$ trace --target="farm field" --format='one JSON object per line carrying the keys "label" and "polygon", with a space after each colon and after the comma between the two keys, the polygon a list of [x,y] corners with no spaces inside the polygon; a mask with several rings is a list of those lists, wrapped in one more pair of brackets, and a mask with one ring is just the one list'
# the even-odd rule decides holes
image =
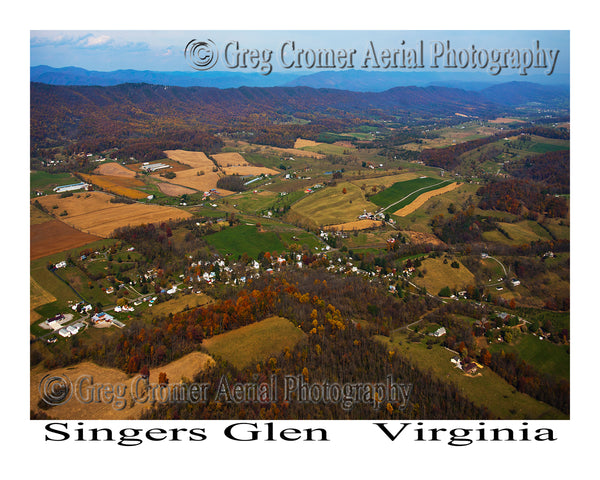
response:
{"label": "farm field", "polygon": [[409,173],[404,173],[392,175],[386,175],[382,176],[370,177],[362,179],[351,180],[351,184],[352,183],[360,187],[370,188],[374,186],[378,187],[382,186],[387,188],[398,182],[401,182],[415,179],[419,177],[420,175],[411,172]]}
{"label": "farm field", "polygon": [[461,185],[455,182],[440,188],[423,193],[407,205],[394,212],[394,215],[402,217],[406,216],[412,213],[416,210],[421,207],[431,198],[435,196],[444,194],[457,188]]}
{"label": "farm field", "polygon": [[312,235],[299,229],[282,224],[263,222],[260,229],[255,225],[243,224],[227,228],[205,237],[206,241],[223,255],[232,255],[236,258],[245,253],[251,258],[256,259],[261,252],[283,252],[292,242],[301,245],[305,244],[311,249],[320,244]]}
{"label": "farm field", "polygon": [[395,183],[390,187],[381,192],[371,196],[369,200],[377,205],[386,209],[392,207],[398,209],[409,204],[417,198],[421,194],[431,190],[435,190],[447,185],[452,182],[446,179],[446,181],[429,177],[421,177],[414,179]]}
{"label": "farm field", "polygon": [[188,165],[192,168],[203,169],[210,172],[215,165],[203,152],[198,152],[182,150],[168,150],[164,152],[168,158],[182,164]]}
{"label": "farm field", "polygon": [[[176,177],[171,179],[165,178],[160,179],[170,183],[193,189],[201,192],[208,191],[212,189],[216,189],[220,195],[229,195],[235,192],[233,192],[225,189],[217,188],[217,181],[221,178],[222,174],[212,171],[212,167],[209,169],[194,168],[177,172]],[[156,173],[155,178],[160,178]]]}
{"label": "farm field", "polygon": [[550,240],[551,238],[549,234],[535,222],[525,220],[515,223],[498,222],[498,224],[510,237],[509,239],[499,231],[495,230],[483,233],[482,235],[485,241],[493,241],[510,245],[518,245],[542,239],[545,240]]}
{"label": "farm field", "polygon": [[[333,187],[328,187],[318,191],[301,200],[292,206],[292,211],[312,221],[317,225],[338,225],[341,223],[354,222],[358,220],[358,216],[365,212],[375,212],[376,206],[371,202],[366,200],[363,192],[359,187],[352,183],[346,182],[342,182]],[[346,188],[346,194],[342,193]]]}
{"label": "farm field", "polygon": [[456,260],[448,260],[447,264],[443,262],[443,257],[437,258],[428,258],[422,261],[422,265],[418,268],[422,272],[426,271],[423,278],[413,278],[413,282],[426,288],[429,293],[437,295],[440,290],[447,286],[451,289],[462,289],[468,285],[475,285],[475,280],[474,276],[462,263],[458,262],[460,268],[452,268],[451,263]]}
{"label": "farm field", "polygon": [[263,174],[268,175],[277,175],[281,172],[270,168],[253,166],[251,165],[247,165],[245,166],[241,166],[223,167],[222,170],[226,175],[254,176]]}
{"label": "farm field", "polygon": [[259,146],[268,153],[269,151],[276,152],[276,155],[280,155],[282,154],[291,156],[308,157],[308,158],[321,159],[325,158],[325,155],[307,150],[292,148],[284,148],[269,146]]}
{"label": "farm field", "polygon": [[30,206],[30,225],[35,225],[44,223],[55,219],[50,215],[44,212],[31,203]]}
{"label": "farm field", "polygon": [[175,299],[156,304],[144,312],[144,316],[155,318],[163,315],[166,316],[170,313],[175,313],[183,311],[189,308],[206,305],[214,301],[210,297],[204,294],[190,294],[188,295],[183,295]]}
{"label": "farm field", "polygon": [[363,230],[383,225],[381,221],[365,219],[361,220],[357,220],[352,222],[349,222],[338,224],[324,226],[325,230],[336,231],[346,231]]}
{"label": "farm field", "polygon": [[251,166],[240,153],[234,152],[227,152],[225,153],[213,154],[212,157],[220,168],[228,167],[241,166]]}
{"label": "farm field", "polygon": [[439,136],[435,138],[422,139],[422,143],[410,143],[402,145],[402,148],[406,150],[419,151],[430,148],[443,148],[458,143],[462,143],[467,141],[492,135],[498,132],[497,128],[479,125],[479,123],[474,123],[468,122],[452,127],[446,127],[435,131]]}
{"label": "farm field", "polygon": [[406,334],[395,334],[393,343],[388,337],[380,336],[374,337],[399,355],[407,356],[420,367],[428,371],[435,377],[445,382],[452,382],[475,404],[487,407],[490,411],[493,417],[505,419],[567,419],[566,415],[555,408],[517,391],[514,387],[488,368],[483,369],[480,376],[472,377],[467,376],[461,371],[453,366],[450,360],[455,354],[437,345],[430,349],[422,342],[409,342]]}
{"label": "farm field", "polygon": [[123,196],[137,200],[143,199],[147,197],[147,193],[134,189],[134,187],[141,187],[145,186],[144,182],[133,177],[121,175],[92,175],[80,174],[83,180],[111,193]]}
{"label": "farm field", "polygon": [[510,344],[493,344],[488,347],[491,352],[498,352],[513,353],[517,354],[520,358],[540,371],[549,375],[558,376],[564,379],[570,379],[570,356],[568,352],[569,347],[565,345],[558,345],[545,340],[539,340],[538,336],[529,334],[522,334]]}
{"label": "farm field", "polygon": [[165,182],[161,182],[157,184],[158,189],[163,193],[170,196],[180,196],[186,194],[193,194],[197,192],[192,189],[178,185]]}
{"label": "farm field", "polygon": [[118,163],[114,162],[110,162],[106,163],[103,163],[92,172],[98,175],[116,176],[131,177],[135,177],[136,172]]}
{"label": "farm field", "polygon": [[446,244],[433,234],[414,231],[403,231],[402,234],[408,237],[409,241],[414,244],[425,244],[429,243],[434,245],[445,246]]}
{"label": "farm field", "polygon": [[518,123],[525,123],[525,121],[520,119],[503,117],[499,117],[493,120],[488,120],[489,123],[499,124]]}
{"label": "farm field", "polygon": [[56,297],[51,294],[45,290],[30,276],[30,325],[42,318],[35,310],[36,308],[49,303],[56,301]]}
{"label": "farm field", "polygon": [[301,149],[308,152],[314,152],[319,153],[325,155],[342,155],[345,153],[352,153],[356,151],[356,148],[353,146],[351,147],[332,144],[324,143],[319,144],[306,146]]}
{"label": "farm field", "polygon": [[30,189],[33,196],[35,191],[40,191],[44,193],[52,193],[54,187],[62,185],[78,183],[78,179],[70,173],[51,173],[43,171],[35,171],[30,173]]}
{"label": "farm field", "polygon": [[211,356],[217,357],[227,361],[237,368],[243,368],[251,365],[256,361],[264,360],[271,355],[275,355],[287,348],[291,349],[305,337],[304,333],[287,319],[280,317],[272,317],[207,339],[203,342],[203,346]]}
{"label": "farm field", "polygon": [[304,147],[314,146],[321,145],[319,144],[321,143],[310,140],[303,139],[301,138],[297,138],[295,142],[294,147],[296,149],[300,149]]}
{"label": "farm field", "polygon": [[[53,417],[68,420],[104,419],[113,420],[138,419],[145,409],[150,408],[149,402],[139,401],[135,403],[131,401],[132,382],[136,379],[117,369],[100,366],[92,362],[87,361],[72,366],[49,370],[44,370],[40,364],[30,371],[30,410],[39,411],[38,403],[40,399],[39,386],[42,379],[47,375],[54,376],[65,375],[74,383],[83,375],[91,377],[96,384],[122,385],[128,387],[124,396],[127,404],[121,409],[114,408],[115,404],[107,402],[100,402],[82,403],[73,397],[64,404],[51,407],[46,413]],[[150,370],[149,382],[158,383],[158,373],[164,372],[172,385],[178,383],[183,378],[191,379],[199,372],[211,365],[213,361],[210,356],[200,352],[193,352],[164,366]]]}
{"label": "farm field", "polygon": [[52,195],[38,198],[40,202],[48,211],[67,212],[62,218],[64,222],[84,232],[101,237],[108,237],[117,228],[129,225],[133,226],[150,223],[155,223],[175,219],[189,218],[193,214],[176,208],[142,204],[133,204],[111,203],[112,196],[101,192],[88,192],[84,194],[77,194],[70,197],[62,198],[58,195]]}
{"label": "farm field", "polygon": [[74,228],[59,220],[50,219],[50,221],[30,225],[30,259],[33,260],[80,246],[82,246],[99,239],[99,237],[91,234],[85,233]]}

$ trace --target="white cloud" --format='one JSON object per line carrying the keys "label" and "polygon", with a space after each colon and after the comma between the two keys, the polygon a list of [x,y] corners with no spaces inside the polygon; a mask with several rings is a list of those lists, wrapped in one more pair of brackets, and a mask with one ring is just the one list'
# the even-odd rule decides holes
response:
{"label": "white cloud", "polygon": [[94,47],[103,46],[108,44],[112,42],[112,38],[107,35],[100,35],[96,36],[92,35],[88,35],[79,39],[78,46],[89,47]]}

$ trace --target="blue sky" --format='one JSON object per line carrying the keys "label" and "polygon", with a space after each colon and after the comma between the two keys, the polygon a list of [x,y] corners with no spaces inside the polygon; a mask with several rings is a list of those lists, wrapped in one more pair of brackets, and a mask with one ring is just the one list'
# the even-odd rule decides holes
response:
{"label": "blue sky", "polygon": [[[313,31],[309,30],[289,31],[183,31],[111,30],[104,31],[52,30],[30,30],[30,66],[47,65],[54,67],[76,66],[90,70],[108,71],[122,69],[169,71],[192,71],[184,57],[184,47],[192,39],[212,39],[216,44],[221,56],[214,70],[227,70],[223,62],[222,50],[228,42],[238,41],[242,48],[279,51],[284,41],[294,40],[298,48],[315,49],[356,49],[360,52],[365,51],[369,41],[373,41],[377,48],[399,48],[403,39],[408,47],[412,47],[421,39],[424,43],[427,57],[432,42],[449,40],[455,49],[469,49],[473,44],[479,49],[531,49],[534,41],[539,40],[541,48],[560,50],[555,73],[569,73],[570,54],[570,33],[564,30],[532,31],[519,30],[511,31],[355,31]],[[272,71],[283,71],[274,55]]]}

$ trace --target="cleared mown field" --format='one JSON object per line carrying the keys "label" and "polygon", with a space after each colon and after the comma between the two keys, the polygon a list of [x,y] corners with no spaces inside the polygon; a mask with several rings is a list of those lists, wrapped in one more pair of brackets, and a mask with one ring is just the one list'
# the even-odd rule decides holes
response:
{"label": "cleared mown field", "polygon": [[251,165],[247,165],[245,166],[222,167],[222,171],[227,175],[253,176],[264,174],[267,175],[277,175],[281,172],[270,168],[253,166]]}
{"label": "cleared mown field", "polygon": [[534,367],[541,372],[566,379],[570,379],[570,356],[568,352],[569,346],[555,344],[546,340],[541,340],[535,335],[527,334],[520,336],[510,344],[494,344],[489,346],[490,351],[495,352],[515,353],[523,360]]}
{"label": "cleared mown field", "polygon": [[[217,188],[217,183],[223,174],[212,171],[212,167],[209,169],[193,168],[188,170],[184,170],[176,173],[176,177],[171,179],[165,178],[160,179],[169,183],[178,185],[203,192],[208,191],[212,189],[216,189],[220,195],[229,195],[235,192],[233,192],[225,189]],[[159,178],[157,173],[155,178]]]}
{"label": "cleared mown field", "polygon": [[525,220],[515,223],[498,222],[498,224],[510,237],[509,239],[498,230],[489,231],[482,234],[482,237],[487,241],[496,242],[511,245],[519,245],[542,239],[543,240],[550,240],[552,236],[535,222]]}
{"label": "cleared mown field", "polygon": [[135,177],[136,173],[132,170],[118,163],[111,162],[109,163],[104,163],[94,170],[94,173],[98,175],[116,176],[131,177]]}
{"label": "cleared mown field", "polygon": [[169,315],[169,313],[175,313],[199,306],[206,305],[213,302],[212,298],[204,294],[191,294],[180,296],[179,298],[156,304],[153,307],[146,309],[143,316],[152,318]]}
{"label": "cleared mown field", "polygon": [[458,188],[461,185],[457,183],[452,183],[437,189],[425,192],[420,195],[410,203],[404,206],[398,210],[394,212],[394,216],[395,215],[402,217],[409,215],[422,206],[431,198],[435,196],[443,194]]}
{"label": "cleared mown field", "polygon": [[163,193],[170,196],[180,196],[186,194],[193,194],[197,192],[192,189],[178,185],[166,182],[162,182],[157,184],[158,189]]}
{"label": "cleared mown field", "polygon": [[325,143],[321,143],[315,145],[302,147],[302,150],[309,152],[315,152],[320,154],[329,155],[342,155],[346,152],[353,152],[357,151],[355,147],[350,148],[346,146],[337,145]]}
{"label": "cleared mown field", "polygon": [[310,140],[303,139],[301,138],[297,138],[295,142],[294,147],[296,149],[300,149],[304,147],[321,145],[319,144],[321,143]]}
{"label": "cleared mown field", "polygon": [[364,219],[366,220],[359,220],[352,222],[340,223],[342,224],[329,225],[325,227],[326,230],[337,231],[347,231],[362,230],[375,227],[383,225],[381,221]]}
{"label": "cleared mown field", "polygon": [[30,260],[34,260],[56,253],[87,244],[99,239],[99,237],[78,230],[58,220],[50,219],[50,221],[30,225]]}
{"label": "cleared mown field", "polygon": [[193,168],[202,169],[210,172],[215,165],[203,152],[198,152],[182,150],[168,150],[164,152],[167,156],[169,158],[175,161],[189,166]]}
{"label": "cleared mown field", "polygon": [[381,186],[388,188],[396,183],[415,179],[421,176],[415,173],[401,173],[403,174],[389,175],[376,177],[372,177],[363,179],[351,180],[351,184],[352,183],[360,187],[365,187],[366,190],[374,186],[380,187]]}
{"label": "cleared mown field", "polygon": [[264,320],[215,336],[204,341],[202,345],[214,357],[223,359],[238,368],[247,367],[270,356],[275,355],[287,348],[291,349],[305,337],[304,333],[290,321],[281,317],[270,317]]}
{"label": "cleared mown field", "polygon": [[243,166],[251,166],[240,153],[234,152],[227,152],[225,153],[213,154],[212,157],[216,162],[218,166],[222,168],[226,167]]}
{"label": "cleared mown field", "polygon": [[457,261],[460,268],[452,268],[451,263],[456,260],[449,260],[445,264],[442,257],[438,258],[428,258],[422,261],[422,265],[418,269],[422,272],[426,272],[422,278],[413,278],[413,282],[418,285],[426,288],[429,293],[437,295],[440,290],[447,286],[453,289],[461,289],[469,285],[475,285],[475,277],[462,263]]}
{"label": "cleared mown field", "polygon": [[285,248],[283,241],[277,233],[272,231],[259,231],[256,225],[239,225],[237,226],[224,229],[219,232],[206,236],[205,240],[223,255],[231,254],[236,257],[245,253],[252,258],[257,258],[260,252],[282,252]]}
{"label": "cleared mown field", "polygon": [[111,176],[107,175],[94,175],[80,174],[83,180],[96,186],[106,191],[119,195],[134,199],[135,200],[139,200],[147,197],[147,193],[137,190],[133,187],[142,187],[146,184],[134,177],[121,175],[115,175]]}
{"label": "cleared mown field", "polygon": [[308,157],[310,158],[321,159],[325,158],[325,155],[307,150],[303,150],[294,148],[287,148],[289,149],[284,148],[268,146],[269,147],[263,147],[264,150],[277,152],[277,154],[282,154],[290,156]]}
{"label": "cleared mown field", "polygon": [[[354,222],[358,220],[358,216],[365,212],[374,212],[378,207],[365,199],[364,193],[359,187],[352,183],[346,182],[339,183],[334,187],[328,187],[310,195],[293,205],[292,210],[300,215],[309,219],[318,225],[338,225],[342,223]],[[345,188],[346,193],[343,192]]]}
{"label": "cleared mown field", "polygon": [[[120,406],[115,402],[94,402],[84,403],[77,400],[74,395],[64,404],[51,407],[46,413],[54,418],[69,420],[115,420],[138,419],[145,409],[151,408],[148,401],[143,401],[132,402],[132,383],[136,377],[130,377],[118,369],[99,366],[94,363],[87,361],[72,366],[49,370],[44,370],[40,364],[30,371],[30,410],[35,411],[41,411],[38,405],[40,398],[40,383],[47,374],[51,377],[65,375],[75,386],[78,379],[84,375],[93,378],[94,384],[121,385],[126,388],[122,399],[127,403],[122,409],[114,408]],[[149,380],[151,384],[157,384],[159,372],[165,372],[170,384],[177,384],[184,378],[191,380],[199,372],[205,369],[214,363],[210,356],[201,352],[193,352],[164,366],[151,369]]]}
{"label": "cleared mown field", "polygon": [[553,407],[517,391],[514,387],[488,368],[480,370],[481,375],[476,377],[468,377],[461,371],[453,366],[450,360],[455,354],[437,345],[430,349],[422,342],[409,342],[406,334],[395,333],[394,342],[390,342],[389,337],[379,336],[374,337],[379,341],[398,354],[409,358],[421,368],[429,372],[441,381],[453,383],[464,395],[476,404],[487,407],[493,416],[502,419],[566,419],[569,417]]}
{"label": "cleared mown field", "polygon": [[39,198],[40,203],[49,211],[59,213],[66,211],[67,215],[60,217],[64,222],[84,232],[101,237],[109,237],[116,228],[128,226],[135,226],[143,224],[154,223],[170,220],[189,218],[193,214],[176,208],[142,204],[111,203],[112,196],[101,192],[87,192],[60,199],[60,195],[51,195]]}
{"label": "cleared mown field", "polygon": [[523,120],[512,118],[503,117],[499,117],[493,120],[488,120],[489,123],[499,124],[518,123],[525,123],[525,121]]}

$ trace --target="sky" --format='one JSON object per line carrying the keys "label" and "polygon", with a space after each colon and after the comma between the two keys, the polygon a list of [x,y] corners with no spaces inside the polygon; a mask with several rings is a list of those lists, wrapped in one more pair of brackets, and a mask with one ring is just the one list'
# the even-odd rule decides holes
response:
{"label": "sky", "polygon": [[[421,40],[424,46],[425,69],[431,65],[433,44],[437,42],[454,51],[465,49],[471,51],[472,46],[489,53],[493,49],[527,50],[534,49],[534,42],[539,41],[540,48],[559,52],[553,74],[569,74],[570,54],[570,35],[568,30],[492,30],[484,31],[400,30],[396,31],[384,30],[306,30],[284,31],[177,30],[173,31],[159,30],[30,30],[30,66],[47,65],[55,68],[73,66],[89,70],[108,71],[123,69],[164,71],[193,71],[184,54],[185,46],[192,40],[212,40],[219,54],[218,60],[212,69],[217,71],[240,70],[240,65],[235,66],[235,49],[230,47],[229,64],[225,62],[225,45],[238,41],[239,50],[257,50],[260,55],[263,50],[271,50],[273,54],[271,58],[272,71],[309,71],[296,65],[289,69],[284,69],[280,53],[285,42],[294,41],[295,50],[341,49],[346,50],[357,49],[357,57],[363,58],[372,41],[378,52],[382,49],[415,48]],[[286,54],[289,58],[291,48],[288,43]],[[542,69],[533,70],[529,73],[541,73]],[[253,71],[249,64],[244,71]]]}

